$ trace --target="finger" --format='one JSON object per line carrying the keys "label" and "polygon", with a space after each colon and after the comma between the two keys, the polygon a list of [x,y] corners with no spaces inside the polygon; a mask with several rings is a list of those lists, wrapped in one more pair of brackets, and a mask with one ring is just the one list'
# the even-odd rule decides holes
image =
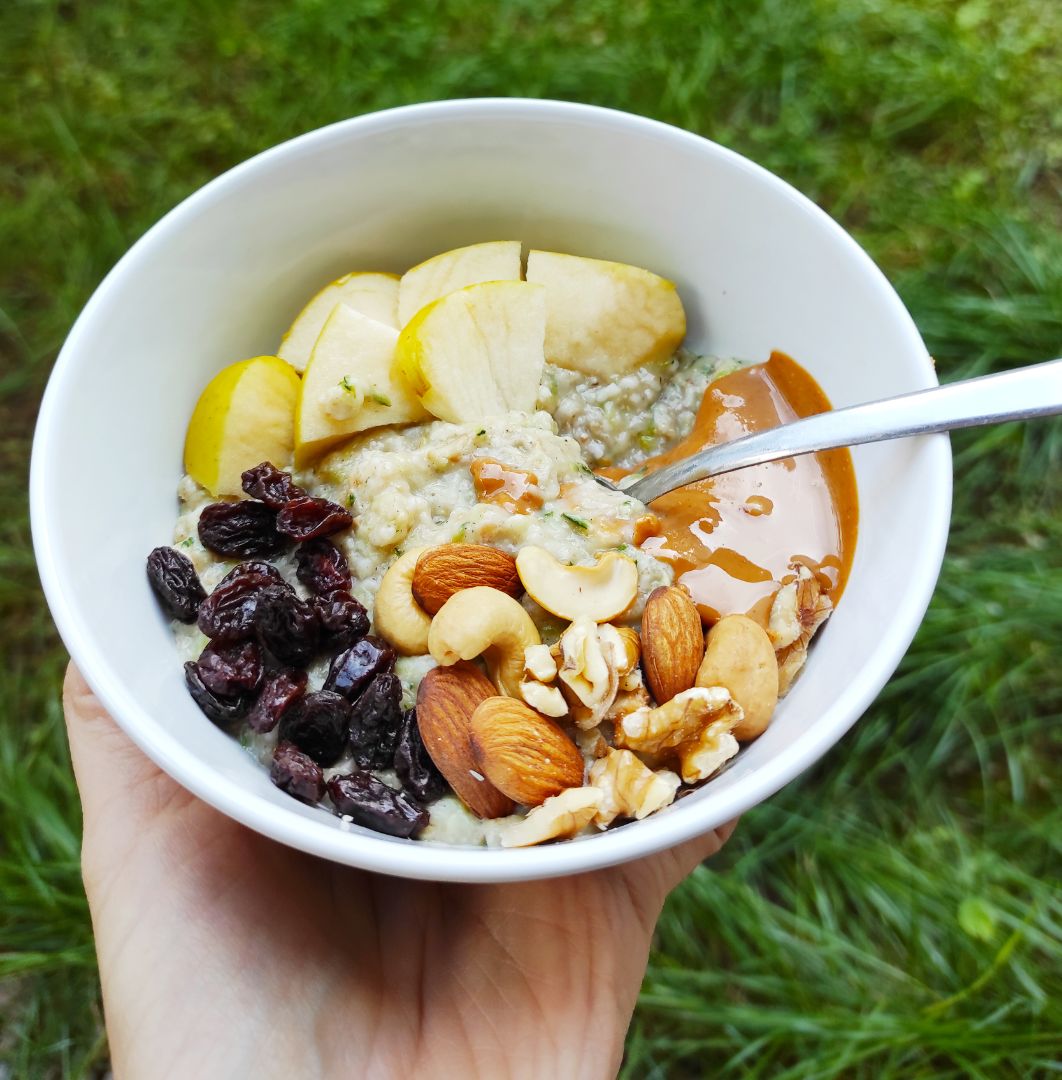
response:
{"label": "finger", "polygon": [[68,666],[63,689],[63,703],[75,776],[87,819],[128,795],[131,791],[152,786],[161,775],[160,771],[132,742],[118,726],[95,696],[72,661]]}
{"label": "finger", "polygon": [[736,829],[739,819],[733,819],[711,832],[694,838],[672,850],[676,865],[677,878],[670,887],[672,888],[692,872],[697,866],[718,853]]}
{"label": "finger", "polygon": [[699,865],[719,852],[732,834],[738,823],[737,818],[711,831],[693,838],[680,845],[631,865],[633,869],[652,881],[658,893],[660,902]]}

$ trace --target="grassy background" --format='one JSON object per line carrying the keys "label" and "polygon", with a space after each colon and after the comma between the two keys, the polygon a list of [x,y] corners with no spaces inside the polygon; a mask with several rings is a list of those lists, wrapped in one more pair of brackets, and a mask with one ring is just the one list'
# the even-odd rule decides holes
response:
{"label": "grassy background", "polygon": [[[102,275],[149,224],[201,183],[262,148],[318,125],[376,108],[454,95],[539,95],[594,102],[647,114],[701,132],[765,164],[809,194],[857,235],[900,290],[948,380],[1062,353],[1062,119],[1058,89],[1062,7],[1033,0],[808,1],[556,0],[377,0],[214,3],[210,0],[7,0],[0,8],[7,80],[0,85],[0,836],[0,1076],[93,1076],[107,1067],[90,930],[78,872],[79,813],[62,732],[57,686],[64,659],[37,590],[25,508],[26,461],[37,400],[64,333]],[[669,903],[628,1043],[629,1076],[866,1077],[1019,1077],[1059,1072],[1062,989],[1058,779],[1062,637],[1061,425],[1005,426],[955,437],[957,490],[950,555],[933,606],[905,663],[874,708],[818,768],[749,816],[724,856],[695,875]]]}

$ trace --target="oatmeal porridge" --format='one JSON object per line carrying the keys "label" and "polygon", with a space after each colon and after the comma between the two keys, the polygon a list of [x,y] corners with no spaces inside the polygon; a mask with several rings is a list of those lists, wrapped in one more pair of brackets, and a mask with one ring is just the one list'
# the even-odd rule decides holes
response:
{"label": "oatmeal porridge", "polygon": [[594,479],[641,473],[711,443],[830,407],[810,376],[781,353],[764,365],[698,355],[683,345],[685,317],[674,286],[646,270],[555,253],[530,252],[525,268],[519,243],[498,242],[447,252],[401,276],[353,273],[323,288],[300,313],[274,356],[235,363],[206,387],[190,423],[172,543],[148,558],[149,580],[173,625],[190,695],[208,719],[241,740],[284,792],[355,825],[421,841],[513,847],[584,836],[665,810],[684,788],[706,782],[763,730],[805,661],[810,642],[840,596],[855,543],[855,487],[846,450],[763,467],[672,493],[648,507]]}

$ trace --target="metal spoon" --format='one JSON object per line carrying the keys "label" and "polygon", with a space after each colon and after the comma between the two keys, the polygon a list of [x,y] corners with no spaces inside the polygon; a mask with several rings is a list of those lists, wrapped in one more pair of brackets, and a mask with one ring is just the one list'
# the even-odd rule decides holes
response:
{"label": "metal spoon", "polygon": [[1062,358],[1030,366],[822,413],[708,448],[651,473],[622,488],[607,479],[596,477],[605,487],[623,491],[644,504],[695,481],[766,462],[836,448],[1006,421],[1062,414]]}

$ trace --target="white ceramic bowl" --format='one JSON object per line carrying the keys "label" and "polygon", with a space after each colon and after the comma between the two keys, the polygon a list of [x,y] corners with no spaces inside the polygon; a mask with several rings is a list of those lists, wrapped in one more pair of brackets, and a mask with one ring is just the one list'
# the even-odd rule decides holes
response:
{"label": "white ceramic bowl", "polygon": [[200,389],[224,364],[272,350],[300,303],[323,283],[352,268],[400,270],[447,248],[489,239],[520,238],[528,245],[641,264],[677,281],[689,316],[690,342],[700,350],[761,360],[778,347],[804,363],[838,406],[934,385],[933,365],[907,312],[885,279],[855,242],[811,202],[765,170],[702,138],[643,118],[591,107],[534,100],[468,100],[407,107],[341,122],[273,148],[216,179],[171,212],[134,245],[98,288],[69,335],[51,377],[38,419],[31,478],[33,537],[44,588],[61,636],[93,689],[140,748],[184,786],[231,817],[281,842],[330,859],[392,874],[441,880],[506,881],[560,875],[632,860],[712,829],[767,798],[830,749],[871,703],[905,652],[927,607],[941,563],[950,513],[951,453],[945,436],[861,448],[854,453],[862,512],[857,554],[843,602],[818,638],[807,668],[770,727],[724,774],[662,814],[585,840],[522,850],[454,848],[388,838],[300,804],[272,786],[264,769],[200,714],[186,692],[171,633],[147,586],[143,564],[148,551],[171,537],[185,426]]}

